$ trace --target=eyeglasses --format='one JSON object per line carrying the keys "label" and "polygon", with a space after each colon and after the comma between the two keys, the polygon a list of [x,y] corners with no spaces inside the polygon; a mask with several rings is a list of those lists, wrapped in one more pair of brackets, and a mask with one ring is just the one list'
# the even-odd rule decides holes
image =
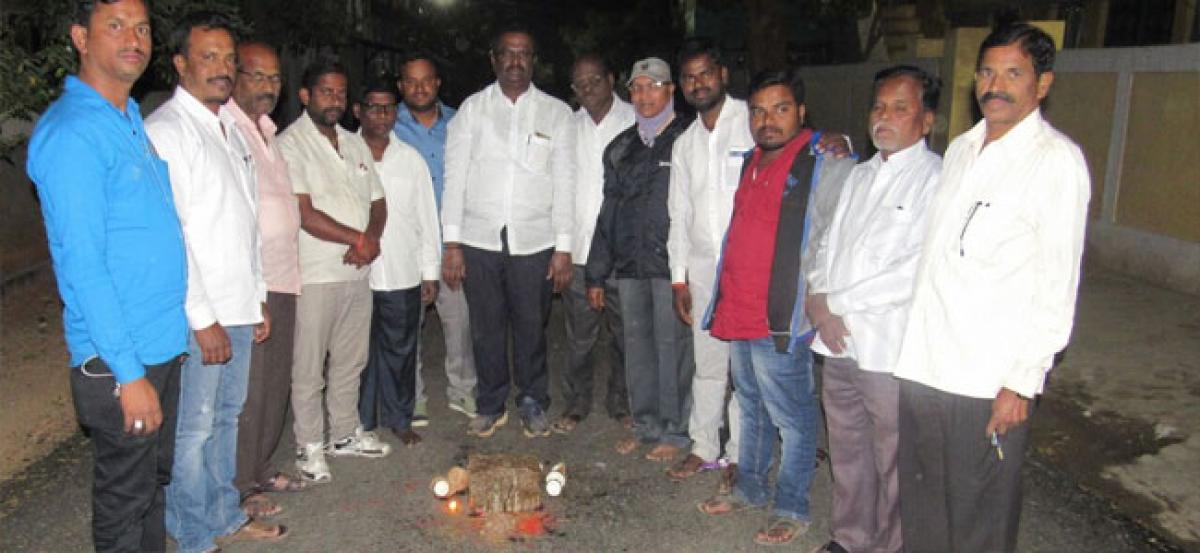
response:
{"label": "eyeglasses", "polygon": [[255,84],[261,84],[266,81],[268,81],[274,85],[279,85],[282,81],[282,76],[279,74],[268,75],[259,71],[253,72],[253,73],[242,70],[238,70],[238,73],[247,77],[249,81]]}
{"label": "eyeglasses", "polygon": [[599,75],[591,75],[572,82],[571,87],[574,91],[579,92],[585,89],[593,88],[601,84],[606,79]]}
{"label": "eyeglasses", "polygon": [[397,110],[397,106],[394,104],[367,104],[363,107],[366,114],[374,116],[390,114]]}
{"label": "eyeglasses", "polygon": [[500,49],[493,51],[493,55],[498,59],[503,60],[531,60],[534,56],[534,52],[530,50],[520,50]]}
{"label": "eyeglasses", "polygon": [[629,86],[628,89],[631,94],[636,94],[654,91],[658,91],[664,88],[669,83],[664,81],[654,81],[648,84],[634,84]]}

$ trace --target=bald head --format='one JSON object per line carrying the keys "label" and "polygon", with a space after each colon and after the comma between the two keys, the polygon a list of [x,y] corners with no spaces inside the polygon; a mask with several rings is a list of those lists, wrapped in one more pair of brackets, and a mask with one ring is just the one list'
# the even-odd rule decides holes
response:
{"label": "bald head", "polygon": [[254,121],[261,116],[270,114],[275,108],[282,86],[279,59],[273,47],[260,42],[244,42],[238,46],[238,72],[233,97],[238,106]]}

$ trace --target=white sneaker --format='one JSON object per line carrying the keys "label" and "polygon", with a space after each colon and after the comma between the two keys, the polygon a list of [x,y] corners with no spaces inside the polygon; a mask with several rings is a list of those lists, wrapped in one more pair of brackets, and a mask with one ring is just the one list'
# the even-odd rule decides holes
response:
{"label": "white sneaker", "polygon": [[297,448],[296,466],[301,478],[317,483],[325,483],[331,481],[332,476],[325,458],[325,446],[321,443],[311,443]]}
{"label": "white sneaker", "polygon": [[332,443],[327,449],[329,454],[336,456],[353,456],[373,458],[381,458],[387,456],[391,450],[391,446],[377,438],[373,431],[366,431],[358,426],[353,434]]}

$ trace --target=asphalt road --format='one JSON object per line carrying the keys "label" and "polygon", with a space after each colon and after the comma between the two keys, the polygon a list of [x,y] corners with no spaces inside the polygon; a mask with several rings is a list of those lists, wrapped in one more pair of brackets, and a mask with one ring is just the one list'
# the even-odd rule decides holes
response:
{"label": "asphalt road", "polygon": [[[483,440],[465,435],[465,418],[445,408],[437,327],[431,324],[425,335],[427,370],[432,425],[420,431],[426,440],[416,448],[404,449],[392,435],[384,437],[397,447],[386,460],[331,459],[333,481],[300,494],[275,496],[287,510],[275,519],[291,527],[289,538],[278,544],[237,544],[224,549],[229,552],[286,551],[307,552],[444,551],[750,551],[760,549],[750,540],[767,515],[758,511],[711,518],[698,512],[695,504],[711,495],[717,476],[710,472],[678,485],[663,476],[664,465],[640,458],[645,449],[626,457],[612,450],[624,430],[605,417],[601,405],[572,435],[530,440],[522,435],[515,417],[491,439]],[[20,476],[0,485],[0,552],[66,552],[90,550],[91,451],[85,437],[78,434]],[[1177,551],[1105,502],[1073,483],[1073,479],[1034,457],[1025,469],[1025,502],[1019,545],[1022,552],[1104,552]],[[468,450],[489,453],[530,453],[550,462],[566,461],[570,474],[563,496],[546,500],[544,519],[517,521],[450,513],[426,491],[430,479]],[[807,551],[827,540],[830,480],[827,465],[821,465],[811,492],[813,524],[809,532],[781,550]],[[560,331],[551,332],[550,367],[561,366],[565,344]],[[277,456],[282,468],[290,469],[290,430]],[[552,328],[560,328],[556,307]],[[557,382],[552,383],[552,395],[557,396]]]}

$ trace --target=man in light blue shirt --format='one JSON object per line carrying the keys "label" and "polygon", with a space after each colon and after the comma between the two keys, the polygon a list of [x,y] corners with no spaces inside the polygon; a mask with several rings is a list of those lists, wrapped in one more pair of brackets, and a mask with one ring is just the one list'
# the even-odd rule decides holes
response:
{"label": "man in light blue shirt", "polygon": [[95,458],[92,512],[92,538],[95,551],[165,551],[164,489],[173,461],[181,356],[187,349],[188,328],[184,310],[187,271],[183,238],[175,209],[166,167],[147,140],[138,104],[128,94],[149,63],[152,42],[148,11],[141,0],[80,4],[70,27],[72,45],[81,58],[78,76],[67,76],[62,96],[42,115],[29,144],[27,170],[38,191],[59,291],[64,305],[64,332],[70,356],[72,395],[79,423],[89,430]]}
{"label": "man in light blue shirt", "polygon": [[[441,83],[434,60],[426,53],[415,53],[409,55],[402,64],[400,78],[397,84],[402,96],[394,129],[397,136],[420,153],[428,165],[439,215],[443,191],[444,155],[448,124],[456,112],[437,98]],[[469,313],[463,289],[453,290],[441,281],[436,304],[445,337],[445,366],[448,382],[446,394],[450,408],[472,418],[475,414],[474,390],[476,375],[469,323]],[[425,426],[428,422],[421,358],[418,353],[416,377],[416,402],[412,422],[413,426]]]}

